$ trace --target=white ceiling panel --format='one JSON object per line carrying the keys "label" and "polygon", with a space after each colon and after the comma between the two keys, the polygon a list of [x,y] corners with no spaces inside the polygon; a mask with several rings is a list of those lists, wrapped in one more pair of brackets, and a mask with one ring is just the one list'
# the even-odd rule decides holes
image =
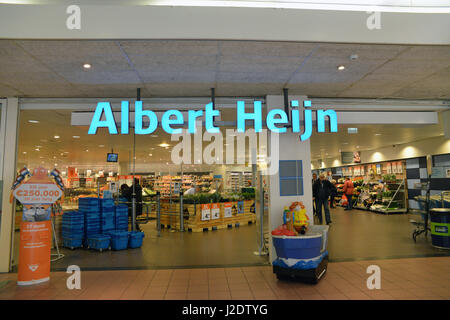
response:
{"label": "white ceiling panel", "polygon": [[309,43],[299,43],[287,42],[283,43],[277,42],[259,42],[237,41],[224,41],[220,43],[220,51],[223,56],[232,56],[269,57],[305,57],[309,55],[313,49],[317,47],[319,44]]}
{"label": "white ceiling panel", "polygon": [[206,71],[202,72],[187,72],[181,70],[177,72],[172,71],[168,72],[162,72],[140,71],[140,77],[144,83],[184,83],[182,82],[191,83],[210,83],[215,81],[215,73]]}
{"label": "white ceiling panel", "polygon": [[138,55],[147,56],[160,56],[175,55],[179,56],[184,55],[190,55],[194,56],[203,55],[212,55],[214,56],[218,54],[218,41],[175,41],[163,40],[159,41],[139,40],[134,41],[118,41],[127,55],[134,56]]}
{"label": "white ceiling panel", "polygon": [[[81,41],[0,40],[0,96],[15,95],[29,97],[113,97],[134,95],[136,87],[146,88],[142,93],[151,96],[208,96],[211,87],[216,87],[218,96],[245,96],[273,94],[280,94],[283,87],[287,86],[296,93],[316,97],[379,98],[390,97],[418,99],[450,99],[450,88],[448,70],[450,63],[450,46],[423,46],[310,43],[249,41],[146,40],[106,41],[99,40]],[[85,63],[91,63],[93,68],[86,70],[81,66]],[[349,60],[352,54],[358,54],[357,60]],[[336,70],[339,65],[345,65],[345,71]]]}

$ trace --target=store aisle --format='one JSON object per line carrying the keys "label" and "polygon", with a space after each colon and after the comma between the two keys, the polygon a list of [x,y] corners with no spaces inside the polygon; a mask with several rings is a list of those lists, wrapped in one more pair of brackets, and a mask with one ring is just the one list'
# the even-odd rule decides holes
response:
{"label": "store aisle", "polygon": [[[326,276],[316,285],[281,281],[277,280],[270,266],[227,268],[178,269],[160,270],[85,271],[81,275],[81,290],[68,290],[66,286],[67,274],[63,272],[52,272],[50,282],[30,287],[19,287],[15,284],[16,274],[0,274],[0,299],[53,299],[57,300],[68,299],[72,300],[79,299],[119,299],[216,300],[234,299],[241,300],[285,300],[289,299],[302,300],[362,300],[379,300],[408,299],[421,300],[430,299],[437,300],[450,299],[450,257],[437,257],[433,258],[423,258],[365,261],[341,262],[330,263]],[[369,265],[378,265],[381,269],[381,290],[369,290],[366,285],[368,275],[365,271]]]}
{"label": "store aisle", "polygon": [[355,209],[346,212],[343,207],[337,207],[331,211],[332,224],[330,228],[328,249],[329,253],[330,261],[337,261],[371,259],[379,259],[435,256],[450,255],[448,251],[437,249],[431,246],[431,235],[427,238],[423,235],[419,236],[416,243],[413,241],[412,236],[413,226],[408,222],[412,218],[418,220],[418,216],[409,214],[394,214],[388,215]]}

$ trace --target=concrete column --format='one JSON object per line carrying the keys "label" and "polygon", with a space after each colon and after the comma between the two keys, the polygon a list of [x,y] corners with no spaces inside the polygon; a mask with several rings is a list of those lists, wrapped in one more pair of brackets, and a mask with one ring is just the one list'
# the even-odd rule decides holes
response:
{"label": "concrete column", "polygon": [[[268,224],[270,232],[277,227],[282,224],[283,208],[290,205],[293,201],[301,201],[305,205],[311,226],[313,222],[312,184],[310,146],[310,140],[300,141],[299,137],[300,133],[292,133],[289,128],[286,133],[280,133],[278,143],[274,143],[270,138],[268,144],[270,152],[270,158],[276,160],[302,160],[303,186],[303,195],[297,196],[280,196],[280,192],[279,171],[269,176],[270,187]],[[266,103],[268,113],[272,109],[284,109],[283,96],[266,96]],[[269,251],[270,262],[277,258],[271,241],[270,240]],[[289,96],[290,100],[297,99],[302,107],[302,101],[307,98],[303,96]],[[278,159],[274,154],[278,152]],[[302,119],[302,115],[299,117]]]}
{"label": "concrete column", "polygon": [[15,181],[16,173],[17,140],[18,132],[18,123],[19,111],[18,98],[8,98],[5,105],[2,104],[2,108],[6,108],[5,135],[4,145],[3,156],[3,169],[2,204],[1,224],[0,235],[0,272],[9,272],[12,258],[11,254],[13,250],[13,229],[15,208],[14,207],[14,201],[10,204],[10,199],[11,187]]}

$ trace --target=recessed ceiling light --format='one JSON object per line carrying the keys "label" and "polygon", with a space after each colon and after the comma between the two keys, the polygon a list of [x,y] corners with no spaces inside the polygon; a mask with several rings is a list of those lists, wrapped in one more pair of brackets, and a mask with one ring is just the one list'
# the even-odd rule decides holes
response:
{"label": "recessed ceiling light", "polygon": [[24,151],[23,154],[27,154],[28,153]]}
{"label": "recessed ceiling light", "polygon": [[39,121],[35,120],[28,120],[29,123],[39,123]]}
{"label": "recessed ceiling light", "polygon": [[84,151],[88,152],[90,150],[87,149]]}
{"label": "recessed ceiling light", "polygon": [[77,135],[73,136],[72,137],[76,139],[80,138],[80,136],[75,136]]}
{"label": "recessed ceiling light", "polygon": [[166,143],[162,143],[158,145],[161,147],[165,147],[166,148],[170,146],[170,145]]}
{"label": "recessed ceiling light", "polygon": [[341,65],[336,68],[341,71],[345,69],[345,66]]}
{"label": "recessed ceiling light", "polygon": [[344,142],[341,144],[346,145],[348,144],[348,142]]}
{"label": "recessed ceiling light", "polygon": [[356,148],[359,148],[359,146],[356,146]]}
{"label": "recessed ceiling light", "polygon": [[88,69],[89,69],[93,66],[92,65],[88,63],[84,63],[86,64],[83,64],[83,68]]}
{"label": "recessed ceiling light", "polygon": [[40,149],[38,148],[36,148],[35,151],[40,151]]}
{"label": "recessed ceiling light", "polygon": [[36,148],[41,148],[43,146],[37,145]]}
{"label": "recessed ceiling light", "polygon": [[55,135],[54,137],[55,139],[59,139],[61,137],[59,135]]}
{"label": "recessed ceiling light", "polygon": [[153,154],[149,154],[150,158],[152,155]]}
{"label": "recessed ceiling light", "polygon": [[378,136],[382,135],[379,133],[374,134],[377,136]]}
{"label": "recessed ceiling light", "polygon": [[348,133],[351,134],[357,134],[358,132],[358,128],[348,128]]}
{"label": "recessed ceiling light", "polygon": [[104,145],[99,145],[99,147],[104,147]]}

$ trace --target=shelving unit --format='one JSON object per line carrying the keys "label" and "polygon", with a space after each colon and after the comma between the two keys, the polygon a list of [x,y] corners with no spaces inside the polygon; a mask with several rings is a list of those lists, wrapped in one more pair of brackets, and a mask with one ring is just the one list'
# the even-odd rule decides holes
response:
{"label": "shelving unit", "polygon": [[373,212],[374,211],[387,214],[392,213],[403,213],[407,212],[406,202],[407,203],[405,187],[405,180],[397,180],[394,182],[385,182],[385,185],[389,191],[389,192],[393,193],[392,197],[377,197],[377,199],[374,203],[370,208]]}
{"label": "shelving unit", "polygon": [[175,188],[177,183],[180,185],[183,192],[189,189],[193,183],[199,186],[201,192],[209,192],[211,187],[212,178],[209,173],[199,173],[197,174],[185,174],[181,175],[171,176],[170,175],[157,177],[154,182],[154,191],[159,191],[162,198],[170,198],[176,196],[178,197],[178,194],[175,194]]}
{"label": "shelving unit", "polygon": [[251,187],[252,176],[252,172],[244,171],[245,172],[237,171],[228,171],[226,172],[227,178],[227,185],[226,189],[227,189],[232,192],[239,192],[242,187]]}

